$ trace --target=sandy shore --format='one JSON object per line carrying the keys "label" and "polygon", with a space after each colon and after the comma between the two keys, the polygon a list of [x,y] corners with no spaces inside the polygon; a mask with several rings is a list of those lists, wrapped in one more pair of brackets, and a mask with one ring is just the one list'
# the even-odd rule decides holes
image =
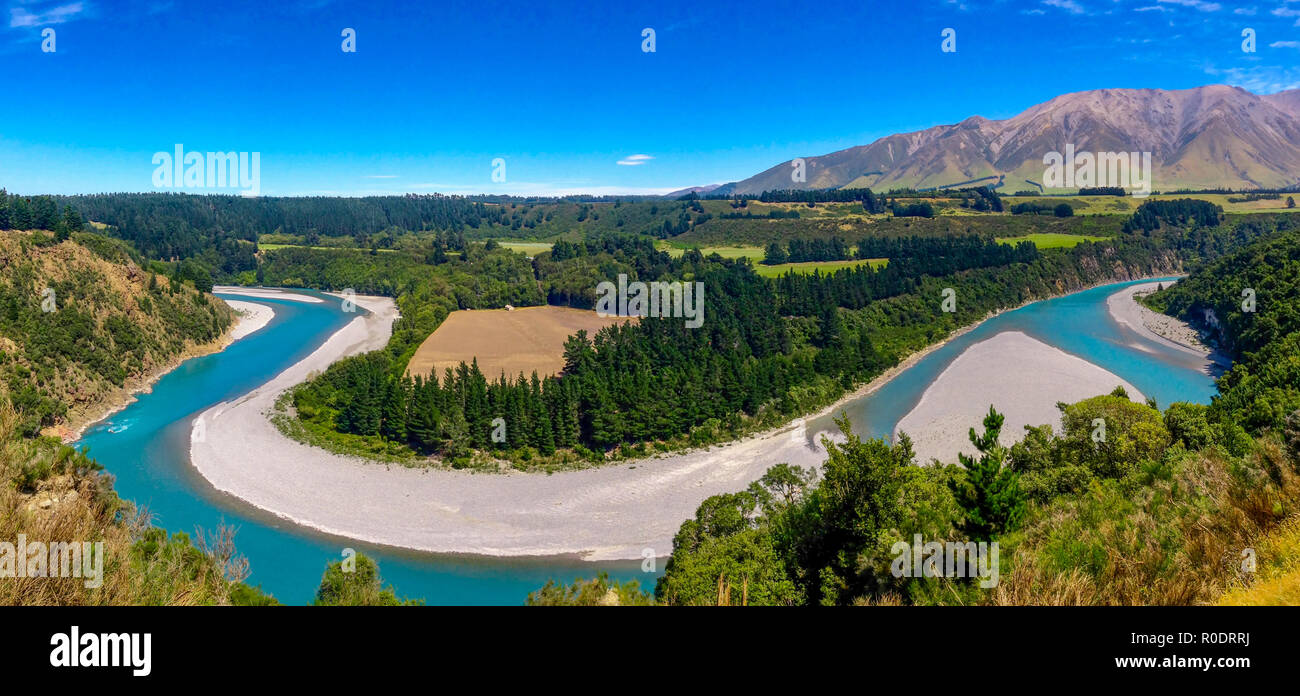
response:
{"label": "sandy shore", "polygon": [[[671,552],[672,537],[706,497],[743,489],[777,463],[819,468],[826,454],[820,444],[812,444],[805,424],[873,391],[944,344],[931,345],[820,412],[772,430],[720,446],[584,470],[545,475],[520,473],[486,474],[437,469],[408,469],[335,454],[299,443],[282,435],[266,416],[280,393],[340,358],[384,346],[391,332],[392,300],[357,297],[357,303],[374,314],[353,321],[304,360],[239,400],[218,405],[200,415],[205,427],[192,429],[191,462],[216,488],[303,526],[344,537],[423,551],[501,556],[535,556],[575,554],[592,561],[642,558],[645,548],[662,557]],[[947,341],[973,329],[974,325],[954,332]]]}
{"label": "sandy shore", "polygon": [[578,554],[590,560],[640,558],[647,547],[660,556],[670,553],[672,537],[704,497],[742,489],[780,460],[807,467],[819,464],[823,453],[806,445],[801,428],[796,425],[714,449],[549,476],[519,473],[495,475],[386,466],[309,447],[284,437],[266,417],[278,394],[342,357],[380,348],[387,343],[396,312],[390,299],[357,297],[357,304],[372,313],[351,321],[310,356],[237,401],[219,404],[200,415],[204,427],[192,429],[191,462],[216,488],[301,525],[344,537],[426,551],[506,556]]}
{"label": "sandy shore", "polygon": [[[839,409],[884,384],[950,340],[978,326],[981,320],[914,354],[868,384],[815,414],[772,430],[713,448],[615,464],[602,468],[552,474],[483,474],[437,469],[408,469],[335,454],[299,443],[282,435],[266,416],[280,393],[344,356],[379,348],[386,344],[395,310],[390,299],[357,297],[357,303],[373,313],[353,321],[304,360],[248,395],[204,412],[204,438],[192,437],[191,461],[216,488],[298,524],[324,532],[374,543],[432,552],[509,556],[577,554],[587,560],[641,559],[645,548],[660,556],[670,553],[672,537],[706,497],[743,489],[777,462],[816,468],[824,461],[824,449],[811,443],[806,423]],[[962,424],[961,436],[978,418]]]}
{"label": "sandy shore", "polygon": [[274,310],[271,306],[259,303],[234,300],[224,300],[240,316],[229,336],[229,341],[233,343],[266,327],[274,316]]}
{"label": "sandy shore", "polygon": [[928,462],[935,458],[944,463],[956,463],[958,452],[972,454],[976,452],[967,435],[971,426],[982,432],[982,420],[991,404],[1006,417],[999,441],[1008,446],[1024,438],[1024,426],[1051,425],[1060,432],[1061,415],[1056,406],[1057,401],[1070,403],[1113,391],[1116,386],[1122,386],[1132,400],[1141,401],[1145,398],[1133,385],[1101,367],[1034,339],[1023,333],[1008,331],[971,346],[955,359],[926,390],[915,408],[900,421],[896,430],[907,432],[913,439],[918,462]]}
{"label": "sandy shore", "polygon": [[1149,340],[1203,359],[1205,364],[1204,370],[1211,374],[1217,374],[1216,368],[1223,368],[1230,365],[1230,359],[1202,343],[1198,331],[1186,323],[1175,318],[1155,312],[1137,302],[1135,296],[1153,293],[1162,284],[1153,282],[1131,286],[1113,294],[1107,298],[1108,311],[1117,322]]}
{"label": "sandy shore", "polygon": [[234,294],[249,297],[273,299],[311,303],[320,303],[325,301],[317,297],[271,288],[253,288],[238,286],[217,286],[213,288],[214,293]]}

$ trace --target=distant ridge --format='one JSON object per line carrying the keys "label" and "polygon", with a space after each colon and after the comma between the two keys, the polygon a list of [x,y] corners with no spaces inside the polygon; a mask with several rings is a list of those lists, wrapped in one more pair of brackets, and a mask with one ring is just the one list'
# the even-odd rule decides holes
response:
{"label": "distant ridge", "polygon": [[1050,152],[1063,152],[1068,143],[1081,152],[1152,152],[1155,189],[1214,188],[1284,188],[1300,185],[1300,89],[1261,97],[1237,87],[1214,85],[1185,90],[1133,89],[1106,89],[1067,94],[1035,106],[1010,119],[995,122],[976,115],[956,124],[884,137],[872,143],[805,159],[806,173],[804,182],[791,181],[792,161],[786,161],[752,177],[716,188],[714,194],[754,194],[779,189],[872,188],[876,190],[972,185],[964,182],[989,183],[989,177],[1003,177],[1002,191],[1034,189],[1044,173],[1043,156]]}
{"label": "distant ridge", "polygon": [[670,198],[676,198],[693,193],[702,195],[710,193],[723,186],[719,184],[712,184],[712,185],[688,187],[666,194],[665,197]]}

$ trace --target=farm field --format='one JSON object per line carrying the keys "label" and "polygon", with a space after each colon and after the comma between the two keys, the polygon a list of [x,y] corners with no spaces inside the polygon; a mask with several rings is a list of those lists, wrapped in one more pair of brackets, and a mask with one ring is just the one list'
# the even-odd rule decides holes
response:
{"label": "farm field", "polygon": [[1228,198],[1244,198],[1246,194],[1222,194],[1192,193],[1190,194],[1156,194],[1144,198],[1105,196],[1053,196],[1027,197],[1005,196],[1004,201],[1008,210],[1015,205],[1028,202],[1049,202],[1054,205],[1063,202],[1068,203],[1074,209],[1075,215],[1130,215],[1144,202],[1155,200],[1166,200],[1191,199],[1208,201],[1222,207],[1226,213],[1279,212],[1287,211],[1286,202],[1288,195],[1282,195],[1279,199],[1236,202],[1229,202]]}
{"label": "farm field", "polygon": [[1102,241],[1109,238],[1104,237],[1081,235],[1074,235],[1059,233],[1035,233],[1018,237],[1001,237],[996,239],[997,243],[1014,245],[1022,241],[1031,241],[1040,249],[1071,248],[1085,241],[1091,242]]}
{"label": "farm field", "polygon": [[711,247],[679,246],[666,243],[659,243],[658,248],[667,252],[675,258],[679,258],[690,248],[698,248],[705,257],[715,253],[725,258],[731,259],[740,258],[749,258],[759,262],[764,256],[764,249],[753,246],[715,246]]}
{"label": "farm field", "polygon": [[[298,248],[318,250],[329,250],[338,251],[342,250],[363,251],[370,251],[370,248],[352,247],[324,246],[312,246],[292,244],[276,243],[258,243],[258,249],[262,251],[270,251],[288,248]],[[396,249],[376,249],[381,253],[393,253],[397,251]]]}
{"label": "farm field", "polygon": [[454,368],[462,362],[469,364],[476,358],[483,374],[490,380],[495,380],[503,373],[512,378],[522,373],[528,377],[535,371],[542,377],[559,373],[563,367],[563,344],[568,337],[584,329],[593,334],[602,328],[634,318],[600,317],[594,311],[554,306],[539,306],[513,309],[454,311],[419,347],[406,367],[409,375],[427,375],[434,371],[440,377],[446,368]]}
{"label": "farm field", "polygon": [[530,257],[551,250],[553,244],[549,242],[523,241],[511,241],[497,240],[498,245],[511,250],[523,253]]}
{"label": "farm field", "polygon": [[887,265],[889,259],[874,259],[856,260],[842,261],[791,263],[767,266],[768,265],[756,265],[755,269],[758,275],[769,278],[776,278],[791,271],[802,274],[810,274],[815,272],[830,273],[841,269],[857,267],[868,263],[874,268],[879,268]]}

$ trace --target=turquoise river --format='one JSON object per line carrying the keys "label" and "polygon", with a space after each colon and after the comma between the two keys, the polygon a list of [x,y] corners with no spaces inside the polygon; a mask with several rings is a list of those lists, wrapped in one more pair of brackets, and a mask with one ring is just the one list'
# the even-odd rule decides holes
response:
{"label": "turquoise river", "polygon": [[[244,394],[310,354],[355,315],[344,314],[336,299],[321,295],[327,302],[309,303],[231,296],[274,306],[276,315],[269,325],[219,353],[189,360],[162,378],[128,407],[88,429],[76,446],[86,448],[114,477],[118,494],[148,509],[156,524],[174,532],[213,528],[223,522],[238,528],[236,543],[251,565],[250,581],[287,603],[310,603],[327,562],[339,559],[342,548],[351,547],[377,559],[385,582],[394,585],[399,595],[437,604],[517,604],[549,579],[567,581],[606,570],[614,579],[635,579],[650,589],[658,573],[643,573],[640,562],[587,563],[575,558],[504,559],[426,554],[367,544],[308,531],[215,490],[189,465],[189,425],[201,410]],[[997,316],[933,352],[876,391],[843,407],[860,433],[885,436],[915,404],[929,383],[967,346],[1006,330],[1021,331],[1115,372],[1164,406],[1173,401],[1208,402],[1214,391],[1213,379],[1199,370],[1194,358],[1150,341],[1113,322],[1106,309],[1106,297],[1127,284],[1114,284],[1040,302]],[[810,423],[810,432],[831,427],[827,418]]]}

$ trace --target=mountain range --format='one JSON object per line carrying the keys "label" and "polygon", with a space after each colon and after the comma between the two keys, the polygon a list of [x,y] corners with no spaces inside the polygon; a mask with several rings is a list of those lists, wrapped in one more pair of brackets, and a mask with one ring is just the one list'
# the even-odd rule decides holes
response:
{"label": "mountain range", "polygon": [[1045,175],[1044,155],[1065,152],[1069,144],[1078,152],[1151,152],[1154,190],[1288,188],[1300,185],[1300,90],[1260,96],[1237,87],[1214,85],[1184,90],[1138,89],[1102,89],[1062,95],[1011,118],[994,121],[976,115],[958,123],[884,137],[872,143],[804,159],[804,181],[794,181],[792,159],[749,178],[717,187],[714,194],[756,194],[765,190],[847,188],[895,189],[995,185],[1005,192],[1039,188]]}

